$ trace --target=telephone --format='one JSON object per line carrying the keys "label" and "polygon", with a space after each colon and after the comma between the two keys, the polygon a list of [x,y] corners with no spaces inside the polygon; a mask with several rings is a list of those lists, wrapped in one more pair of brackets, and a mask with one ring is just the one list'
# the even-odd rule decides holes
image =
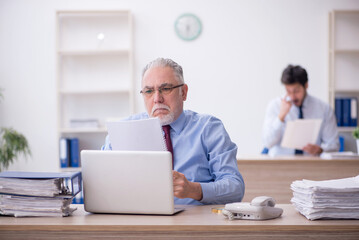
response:
{"label": "telephone", "polygon": [[236,219],[253,220],[262,220],[273,219],[279,217],[283,213],[283,209],[275,207],[275,200],[271,197],[264,196],[255,197],[250,203],[244,203],[242,202],[226,204],[224,209],[222,210],[222,214],[230,220]]}
{"label": "telephone", "polygon": [[287,95],[285,95],[282,97],[285,101],[290,102],[292,101],[291,97]]}

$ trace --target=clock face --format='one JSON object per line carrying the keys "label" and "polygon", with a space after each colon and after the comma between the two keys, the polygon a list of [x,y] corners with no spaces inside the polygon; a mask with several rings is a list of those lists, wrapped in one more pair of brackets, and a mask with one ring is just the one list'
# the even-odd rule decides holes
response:
{"label": "clock face", "polygon": [[202,30],[202,26],[201,22],[199,18],[192,14],[183,14],[176,19],[175,26],[175,30],[177,34],[180,38],[184,40],[189,41],[196,39],[200,34]]}

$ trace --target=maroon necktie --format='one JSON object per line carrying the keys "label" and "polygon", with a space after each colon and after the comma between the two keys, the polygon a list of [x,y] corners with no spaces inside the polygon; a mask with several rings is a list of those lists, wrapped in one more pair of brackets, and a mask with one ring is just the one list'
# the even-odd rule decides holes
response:
{"label": "maroon necktie", "polygon": [[162,126],[163,130],[165,134],[165,138],[167,149],[170,153],[171,151],[172,157],[172,169],[174,166],[174,162],[173,149],[171,140],[170,135],[170,129],[171,129],[170,125],[164,125],[166,126]]}

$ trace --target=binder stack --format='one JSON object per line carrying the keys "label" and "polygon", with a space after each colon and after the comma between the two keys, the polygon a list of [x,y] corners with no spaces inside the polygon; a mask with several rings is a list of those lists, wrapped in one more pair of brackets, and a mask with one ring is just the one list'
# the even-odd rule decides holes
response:
{"label": "binder stack", "polygon": [[48,173],[42,172],[0,172],[0,214],[18,217],[41,216],[68,216],[77,209],[75,208],[69,207],[73,199],[81,190],[81,172]]}
{"label": "binder stack", "polygon": [[293,197],[291,201],[296,209],[309,220],[324,219],[359,219],[359,174],[358,176],[349,178],[331,180],[321,181],[311,181],[309,180],[295,181],[291,184],[291,188],[293,191]]}
{"label": "binder stack", "polygon": [[337,122],[337,125],[343,127],[356,127],[358,123],[358,99],[355,97],[344,97],[346,98],[340,97],[336,97],[335,100],[335,114]]}

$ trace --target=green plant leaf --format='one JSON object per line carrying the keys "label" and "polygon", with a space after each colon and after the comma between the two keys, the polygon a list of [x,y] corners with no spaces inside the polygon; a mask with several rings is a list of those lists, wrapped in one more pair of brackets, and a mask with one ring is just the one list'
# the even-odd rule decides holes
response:
{"label": "green plant leaf", "polygon": [[353,132],[353,136],[355,139],[359,139],[359,127],[355,128],[355,130]]}
{"label": "green plant leaf", "polygon": [[19,157],[20,154],[22,154],[26,157],[31,155],[31,152],[27,141],[25,137],[20,133],[11,128],[1,128],[0,133],[0,170],[8,168],[8,167],[15,159]]}

